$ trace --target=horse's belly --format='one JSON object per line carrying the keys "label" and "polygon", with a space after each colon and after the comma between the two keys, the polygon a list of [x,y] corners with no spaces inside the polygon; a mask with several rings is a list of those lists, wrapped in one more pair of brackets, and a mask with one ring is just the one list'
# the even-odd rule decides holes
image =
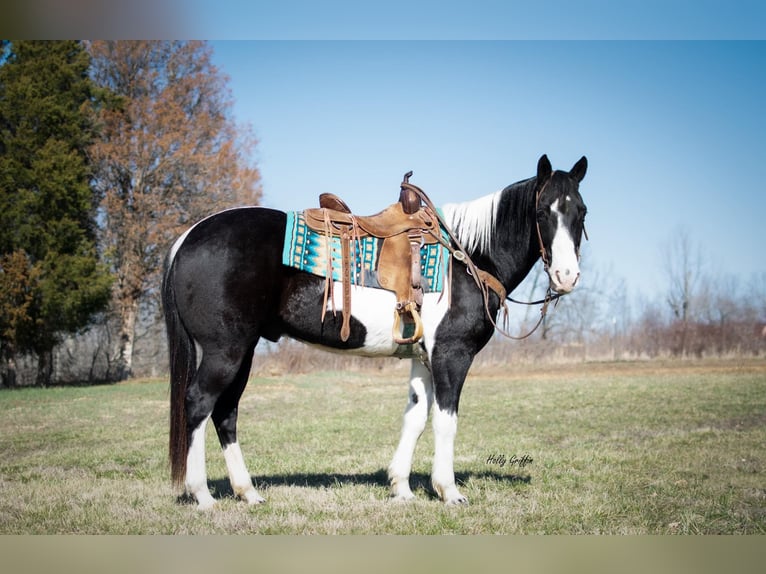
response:
{"label": "horse's belly", "polygon": [[[363,345],[352,349],[342,349],[332,348],[332,350],[364,356],[394,356],[402,358],[424,357],[425,351],[420,342],[412,345],[400,345],[394,341],[394,334],[396,298],[394,293],[388,290],[351,285],[351,313],[353,318],[365,327],[366,332]],[[431,346],[428,339],[432,339],[436,329],[446,309],[446,295],[440,298],[440,293],[425,294],[420,316],[423,323],[424,336],[421,341],[429,351]],[[343,284],[335,281],[333,300],[328,300],[326,313],[332,313],[334,300],[335,312],[340,316],[343,308]],[[403,336],[404,321],[400,321],[398,337]]]}

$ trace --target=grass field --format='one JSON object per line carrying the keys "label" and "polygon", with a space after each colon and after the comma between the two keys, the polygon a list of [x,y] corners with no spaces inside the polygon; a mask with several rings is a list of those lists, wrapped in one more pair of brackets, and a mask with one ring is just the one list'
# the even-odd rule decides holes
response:
{"label": "grass field", "polygon": [[250,381],[240,406],[240,438],[246,459],[267,504],[252,508],[232,498],[223,460],[211,427],[208,434],[208,467],[210,486],[220,503],[215,510],[201,513],[171,489],[166,459],[168,392],[166,381],[146,380],[107,386],[0,391],[0,534],[77,533],[362,534],[584,533],[629,534],[766,533],[766,360],[693,362],[597,363],[540,368],[514,366],[503,373],[481,372],[470,376],[463,393],[455,457],[456,475],[470,506],[445,508],[430,491],[429,477],[433,440],[429,427],[416,450],[413,480],[417,501],[403,505],[389,500],[385,470],[397,442],[408,387],[400,367],[391,373],[340,373],[256,378]]}

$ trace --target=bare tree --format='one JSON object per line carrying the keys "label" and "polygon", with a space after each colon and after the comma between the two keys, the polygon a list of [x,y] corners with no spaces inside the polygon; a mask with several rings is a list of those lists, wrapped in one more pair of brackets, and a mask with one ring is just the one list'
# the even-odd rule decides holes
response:
{"label": "bare tree", "polygon": [[143,297],[156,295],[164,253],[182,229],[202,217],[222,208],[258,202],[261,194],[258,171],[250,164],[249,151],[255,143],[249,131],[236,125],[231,114],[232,105],[225,78],[211,62],[211,50],[207,44],[199,42],[100,41],[89,43],[95,81],[110,94],[100,115],[102,138],[91,150],[97,189],[101,192],[102,246],[116,278],[113,296],[113,309],[119,324],[120,369],[117,378],[122,379],[130,376],[139,305]]}
{"label": "bare tree", "polygon": [[667,241],[663,250],[663,263],[668,281],[667,301],[675,317],[683,322],[688,322],[692,310],[693,300],[699,291],[703,266],[700,249],[694,246],[686,229],[680,227]]}
{"label": "bare tree", "polygon": [[666,300],[672,312],[678,327],[678,340],[677,352],[682,355],[687,353],[688,349],[689,322],[697,311],[695,304],[701,289],[703,269],[703,261],[700,249],[693,244],[688,231],[684,228],[678,228],[663,245],[663,264],[668,282],[668,289],[666,295]]}

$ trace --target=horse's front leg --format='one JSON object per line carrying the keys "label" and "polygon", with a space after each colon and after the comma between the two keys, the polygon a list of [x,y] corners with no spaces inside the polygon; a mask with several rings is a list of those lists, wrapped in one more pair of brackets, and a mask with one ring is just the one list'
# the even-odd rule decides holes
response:
{"label": "horse's front leg", "polygon": [[388,470],[388,475],[391,488],[391,496],[397,500],[409,500],[414,498],[409,482],[414,451],[418,440],[425,428],[430,408],[433,402],[433,387],[431,374],[427,366],[417,359],[413,359],[411,370],[408,401],[404,416],[400,441]]}
{"label": "horse's front leg", "polygon": [[448,356],[443,353],[433,355],[432,366],[436,406],[432,421],[434,436],[434,458],[431,478],[432,486],[441,499],[448,505],[467,504],[469,500],[457,489],[454,473],[454,443],[457,430],[459,398],[472,358],[452,351]]}
{"label": "horse's front leg", "polygon": [[457,430],[457,412],[449,408],[443,408],[438,402],[433,417],[434,443],[434,456],[432,472],[432,486],[441,499],[448,505],[457,504],[467,504],[468,500],[457,488],[454,475],[454,442]]}

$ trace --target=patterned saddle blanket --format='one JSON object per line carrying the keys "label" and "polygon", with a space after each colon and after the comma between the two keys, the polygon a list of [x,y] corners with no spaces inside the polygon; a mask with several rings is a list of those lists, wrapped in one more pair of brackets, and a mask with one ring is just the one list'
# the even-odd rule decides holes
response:
{"label": "patterned saddle blanket", "polygon": [[[288,212],[282,259],[282,264],[326,278],[328,268],[332,268],[332,280],[342,282],[342,262],[341,241],[340,237],[328,237],[308,227],[303,212]],[[351,251],[352,260],[350,281],[354,285],[376,288],[381,288],[377,275],[380,250],[383,240],[377,237],[365,236],[353,240]],[[447,249],[439,243],[427,243],[422,245],[420,252],[421,272],[424,292],[443,292],[446,272],[449,260]],[[445,231],[440,230],[445,242],[449,243],[449,237]]]}

